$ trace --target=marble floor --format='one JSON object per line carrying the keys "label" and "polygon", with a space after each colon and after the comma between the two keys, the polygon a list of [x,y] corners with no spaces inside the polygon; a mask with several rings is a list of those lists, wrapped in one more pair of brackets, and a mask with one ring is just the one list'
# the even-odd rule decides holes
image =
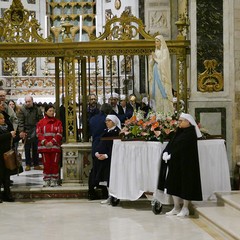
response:
{"label": "marble floor", "polygon": [[[126,201],[121,201],[117,207],[100,204],[100,200],[90,201],[86,199],[52,199],[46,200],[29,199],[25,200],[18,200],[12,203],[5,202],[0,205],[0,240],[28,240],[32,239],[45,240],[80,240],[141,240],[146,239],[157,240],[161,239],[168,240],[210,240],[217,239],[211,232],[207,232],[197,223],[198,219],[191,217],[182,218],[174,216],[167,216],[163,214],[173,206],[164,206],[162,214],[156,215],[151,211],[151,206],[150,201],[143,199],[134,202]],[[38,188],[42,187],[42,172],[31,170],[20,175],[11,177],[14,181],[13,190],[20,187],[33,187]]]}

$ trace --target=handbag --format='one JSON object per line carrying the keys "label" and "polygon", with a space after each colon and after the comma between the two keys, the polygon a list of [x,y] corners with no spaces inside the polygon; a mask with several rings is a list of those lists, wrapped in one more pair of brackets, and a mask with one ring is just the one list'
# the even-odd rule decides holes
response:
{"label": "handbag", "polygon": [[10,151],[5,152],[3,156],[4,158],[5,167],[9,170],[13,170],[17,168],[17,157],[15,151],[12,149],[8,150]]}
{"label": "handbag", "polygon": [[16,162],[17,168],[13,169],[15,170],[10,170],[9,173],[11,175],[16,175],[16,174],[18,175],[23,172],[22,159],[22,155],[21,153],[17,153],[17,155],[15,152],[16,156]]}
{"label": "handbag", "polygon": [[9,174],[12,175],[18,174],[22,172],[23,172],[22,162],[22,158],[21,153],[15,153],[17,152],[13,149],[12,148],[13,138],[11,141],[11,149],[3,154],[3,155],[5,166],[9,171]]}

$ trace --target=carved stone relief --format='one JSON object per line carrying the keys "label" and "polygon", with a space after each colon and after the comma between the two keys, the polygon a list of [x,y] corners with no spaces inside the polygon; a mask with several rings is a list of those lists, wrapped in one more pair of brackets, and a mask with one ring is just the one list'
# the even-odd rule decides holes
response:
{"label": "carved stone relief", "polygon": [[170,16],[170,3],[163,0],[162,1],[158,1],[154,0],[156,1],[150,1],[147,3],[147,7],[145,12],[145,16],[146,30],[150,32],[152,34],[154,34],[158,32],[162,34],[166,39],[170,39],[170,31],[171,27]]}

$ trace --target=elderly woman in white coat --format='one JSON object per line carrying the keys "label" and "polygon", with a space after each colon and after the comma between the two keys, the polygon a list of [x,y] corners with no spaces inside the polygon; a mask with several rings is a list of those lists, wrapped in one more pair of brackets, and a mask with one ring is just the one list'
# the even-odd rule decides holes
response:
{"label": "elderly woman in white coat", "polygon": [[[97,164],[97,168],[95,176],[95,182],[101,185],[109,187],[110,170],[111,160],[113,141],[113,137],[119,136],[119,134],[121,127],[121,123],[119,119],[116,115],[107,115],[105,122],[107,127],[101,137],[100,141],[95,150],[95,156]],[[110,196],[107,200],[100,202],[102,203],[106,203],[106,204],[110,203]]]}
{"label": "elderly woman in white coat", "polygon": [[159,35],[155,37],[155,50],[149,58],[149,80],[150,96],[153,102],[152,106],[153,110],[162,112],[167,113],[173,114],[174,111],[173,102],[172,86],[171,77],[170,56],[169,51],[163,36]]}

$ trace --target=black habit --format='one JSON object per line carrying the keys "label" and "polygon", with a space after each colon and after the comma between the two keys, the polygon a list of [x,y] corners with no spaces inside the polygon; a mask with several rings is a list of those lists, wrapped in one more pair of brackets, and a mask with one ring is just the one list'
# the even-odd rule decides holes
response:
{"label": "black habit", "polygon": [[194,126],[191,126],[187,128],[178,128],[176,134],[170,141],[166,147],[163,152],[168,152],[168,154],[171,154],[171,159],[166,163],[163,159],[161,162],[161,166],[158,185],[158,189],[162,190],[166,189],[168,194],[172,195],[177,196],[185,200],[189,200],[202,201],[202,196],[201,183],[199,161],[197,139],[197,137]]}
{"label": "black habit", "polygon": [[107,185],[109,185],[110,169],[111,161],[112,149],[113,143],[113,139],[110,138],[113,137],[119,136],[120,129],[116,126],[115,128],[110,130],[106,129],[105,128],[104,132],[101,137],[99,144],[96,146],[95,151],[96,152],[97,152],[100,154],[107,154],[108,156],[108,158],[104,160],[98,160],[95,156],[96,165],[94,170],[95,172],[94,177],[95,175],[95,183],[97,186],[99,182],[107,182]]}

